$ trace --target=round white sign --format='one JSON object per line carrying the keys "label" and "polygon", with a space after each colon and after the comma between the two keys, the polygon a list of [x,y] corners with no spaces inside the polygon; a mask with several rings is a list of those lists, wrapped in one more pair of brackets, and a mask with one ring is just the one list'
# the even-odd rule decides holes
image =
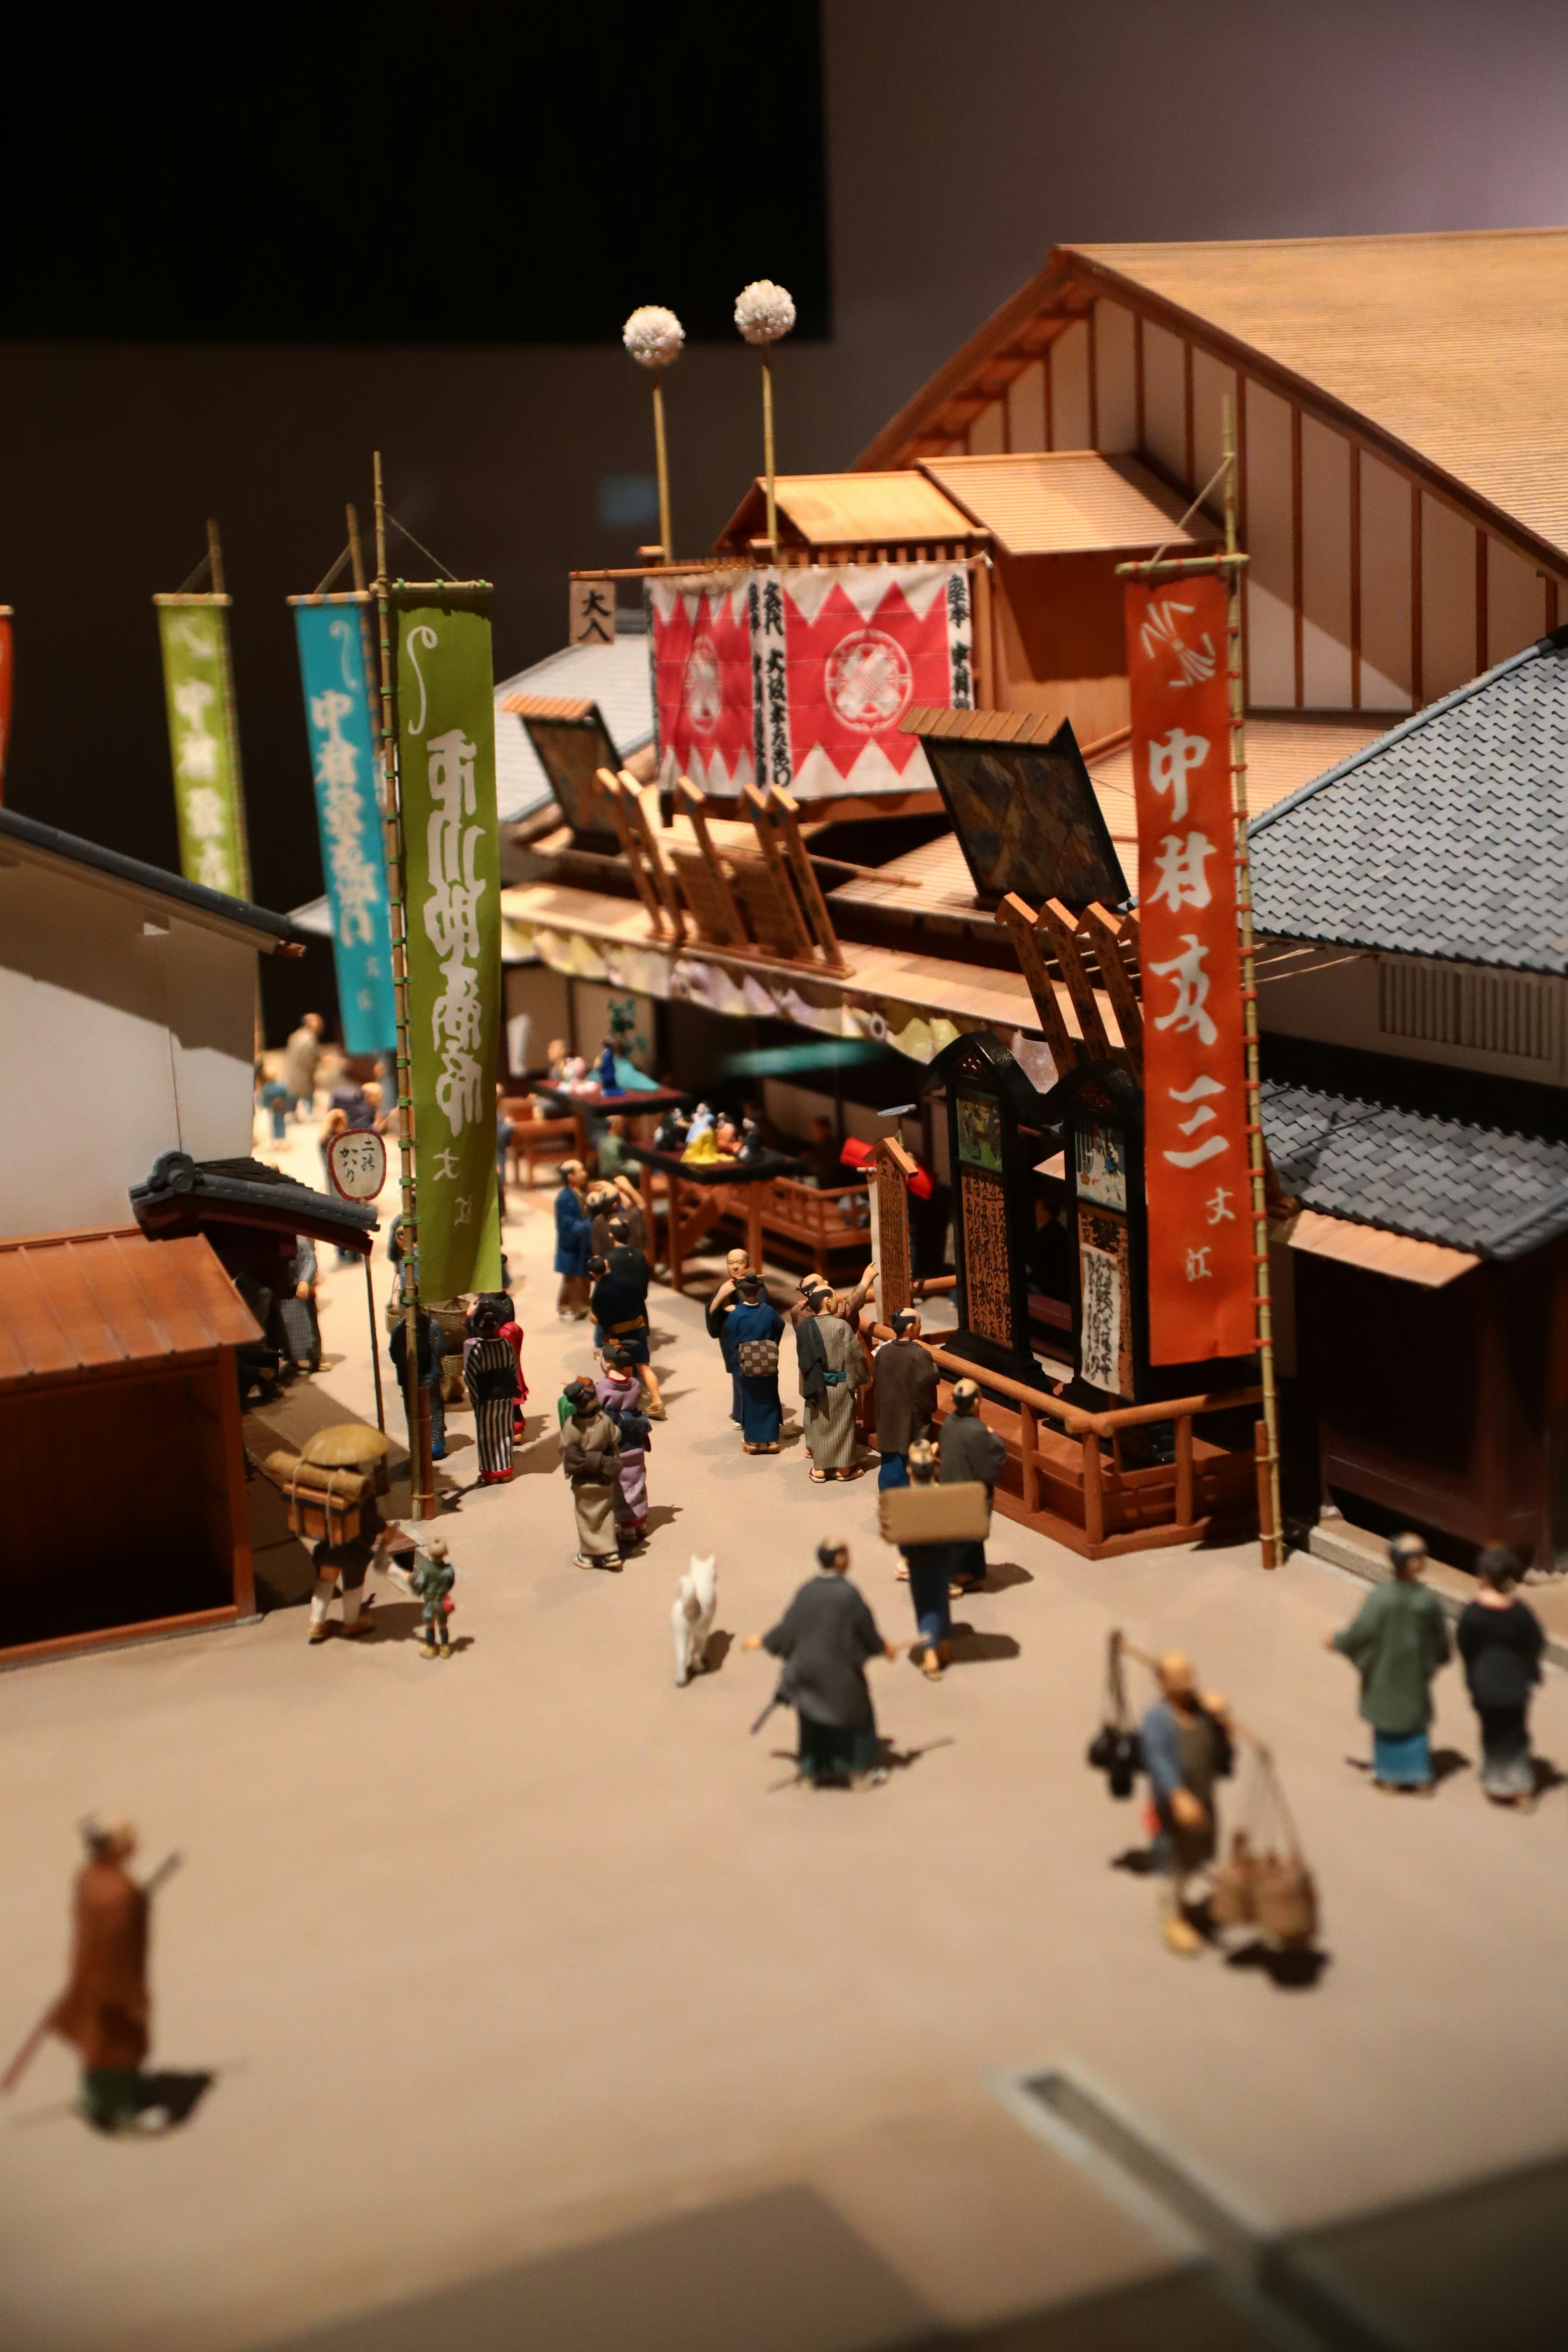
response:
{"label": "round white sign", "polygon": [[383,1137],[373,1130],[351,1130],[336,1136],[329,1145],[328,1162],[332,1184],[343,1197],[359,1202],[376,1200],[385,1182],[388,1155]]}

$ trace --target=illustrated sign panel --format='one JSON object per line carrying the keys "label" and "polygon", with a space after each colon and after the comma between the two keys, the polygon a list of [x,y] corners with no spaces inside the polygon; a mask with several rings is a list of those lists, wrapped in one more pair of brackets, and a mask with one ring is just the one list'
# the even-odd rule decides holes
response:
{"label": "illustrated sign panel", "polygon": [[1033,907],[1054,896],[1076,910],[1096,900],[1108,907],[1121,906],[1127,895],[1126,881],[1069,722],[1066,721],[1047,744],[1016,747],[966,738],[927,737],[921,739],[979,895],[995,898],[1014,891]]}
{"label": "illustrated sign panel", "polygon": [[319,831],[332,928],[333,952],[344,1047],[352,1054],[373,1054],[392,1048],[395,1034],[388,895],[362,618],[357,598],[318,603],[300,601],[293,607],[310,741]]}
{"label": "illustrated sign panel", "polygon": [[429,604],[398,612],[399,764],[406,867],[408,982],[422,1289],[432,1299],[500,1287],[500,1235],[495,1154],[495,1084],[500,1052],[500,868],[495,784],[490,627],[486,613]]}
{"label": "illustrated sign panel", "polygon": [[519,713],[532,747],[542,766],[565,821],[574,833],[616,835],[615,820],[597,772],[603,767],[618,773],[622,761],[596,705],[584,720],[536,717],[524,703]]}
{"label": "illustrated sign panel", "polygon": [[167,716],[177,811],[182,872],[188,880],[247,899],[250,887],[228,645],[228,597],[155,597],[161,637]]}
{"label": "illustrated sign panel", "polygon": [[961,563],[769,568],[649,580],[647,588],[662,784],[669,788],[684,773],[715,797],[737,797],[744,784],[777,782],[801,800],[931,790],[931,772],[918,739],[901,732],[900,720],[913,704],[973,707],[973,611],[968,570]]}
{"label": "illustrated sign panel", "polygon": [[960,1094],[955,1101],[959,1157],[963,1163],[1000,1174],[1003,1169],[1000,1107],[992,1099]]}
{"label": "illustrated sign panel", "polygon": [[1158,586],[1129,583],[1125,606],[1139,851],[1139,894],[1144,1000],[1150,1360],[1157,1365],[1248,1354],[1256,1346],[1230,760],[1226,589],[1218,577],[1200,575]]}
{"label": "illustrated sign panel", "polygon": [[371,1129],[343,1132],[333,1138],[328,1149],[328,1171],[334,1187],[344,1198],[360,1202],[376,1201],[386,1181],[387,1156],[384,1137]]}
{"label": "illustrated sign panel", "polygon": [[1136,1394],[1131,1329],[1131,1251],[1126,1220],[1080,1208],[1079,1218],[1079,1257],[1080,1291],[1079,1370],[1083,1380],[1108,1392],[1131,1399]]}
{"label": "illustrated sign panel", "polygon": [[1012,1305],[1012,1286],[1005,1196],[1001,1183],[966,1165],[960,1171],[968,1328],[1010,1349],[1015,1346]]}
{"label": "illustrated sign panel", "polygon": [[1084,1118],[1074,1129],[1075,1197],[1123,1213],[1127,1210],[1126,1153],[1121,1130],[1108,1124]]}

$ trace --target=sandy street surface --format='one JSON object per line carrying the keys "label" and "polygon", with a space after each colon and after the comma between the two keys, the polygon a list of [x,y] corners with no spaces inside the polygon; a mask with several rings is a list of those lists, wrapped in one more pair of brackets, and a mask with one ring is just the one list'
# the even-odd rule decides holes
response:
{"label": "sandy street surface", "polygon": [[[561,1379],[590,1364],[587,1328],[555,1320],[549,1189],[514,1196],[507,1235],[531,1388],[530,1442],[511,1486],[466,1492],[446,1523],[458,1571],[455,1659],[427,1663],[409,1637],[412,1606],[384,1584],[377,1639],[307,1648],[300,1608],[245,1627],[18,1671],[0,1679],[5,1949],[0,2040],[16,2046],[60,1980],[78,1816],[126,1811],[141,1824],[146,1864],[177,1845],[185,1865],[158,1902],[153,1959],[157,2062],[218,2072],[189,2127],[142,2146],[100,2139],[71,2116],[72,2056],[51,2042],[0,2114],[0,2340],[9,2352],[180,2352],[292,2342],[423,2346],[853,2347],[914,2340],[1170,2273],[1170,2249],[1011,2116],[987,2084],[996,2069],[1068,2063],[1097,2079],[1271,2225],[1297,2229],[1551,2154],[1561,2147],[1568,2034],[1568,1789],[1523,1819],[1490,1811],[1468,1769],[1428,1802],[1380,1798],[1345,1759],[1365,1752],[1350,1669],[1322,1647],[1364,1589],[1303,1556],[1268,1578],[1250,1551],[1162,1552],[1090,1565],[998,1519],[989,1590],[954,1607],[975,1634],[934,1688],[906,1660],[871,1667],[881,1727],[900,1759],[886,1787],[857,1795],[789,1786],[793,1717],[748,1735],[774,1673],[737,1639],[774,1621],[826,1533],[842,1533],[884,1633],[909,1638],[910,1601],[876,1533],[875,1481],[816,1489],[801,1447],[748,1459],[728,1421],[728,1382],[696,1301],[652,1294],[669,1422],[654,1429],[651,1543],[618,1577],[579,1570],[553,1432]],[[1098,1715],[1107,1629],[1180,1646],[1274,1746],[1323,1894],[1326,1969],[1310,1991],[1161,1948],[1151,1882],[1109,1865],[1141,1832],[1082,1759]],[[314,1384],[353,1412],[373,1412],[363,1276],[322,1265],[327,1368]],[[668,1612],[691,1551],[718,1554],[721,1664],[684,1691],[674,1686]],[[1456,1671],[1442,1675],[1435,1745],[1477,1760],[1474,1720]],[[1568,1765],[1568,1689],[1550,1673],[1535,1708],[1537,1748]],[[456,2301],[337,2335],[329,2325],[450,2292]],[[471,1416],[451,1412],[453,1484],[474,1475]],[[318,1181],[309,1130],[280,1156]]]}

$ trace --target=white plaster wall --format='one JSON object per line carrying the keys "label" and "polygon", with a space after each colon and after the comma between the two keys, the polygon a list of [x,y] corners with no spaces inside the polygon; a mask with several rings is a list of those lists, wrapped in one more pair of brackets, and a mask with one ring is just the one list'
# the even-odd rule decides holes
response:
{"label": "white plaster wall", "polygon": [[1351,701],[1351,520],[1350,507],[1351,446],[1344,437],[1304,415],[1301,431],[1302,499],[1303,699],[1309,709],[1349,709]]}
{"label": "white plaster wall", "polygon": [[1364,450],[1361,457],[1362,618],[1362,707],[1369,710],[1407,711],[1411,706],[1411,487],[1406,480]]}
{"label": "white plaster wall", "polygon": [[1427,703],[1457,688],[1477,675],[1476,584],[1476,528],[1445,505],[1422,494],[1423,699]]}
{"label": "white plaster wall", "polygon": [[1389,1050],[1380,1035],[1377,959],[1372,954],[1352,956],[1349,950],[1331,948],[1322,950],[1326,964],[1319,970],[1261,977],[1258,999],[1260,1027],[1265,1031],[1371,1051]]}
{"label": "white plaster wall", "polygon": [[1047,449],[1045,395],[1045,364],[1042,360],[1031,362],[1010,385],[1007,396],[1010,449],[1015,452],[1038,452]]}
{"label": "white plaster wall", "polygon": [[1133,452],[1137,445],[1133,316],[1125,307],[1101,299],[1096,306],[1097,431],[1099,449],[1107,454]]}
{"label": "white plaster wall", "polygon": [[1148,320],[1143,327],[1144,446],[1176,482],[1184,481],[1186,473],[1184,344],[1180,338]]}
{"label": "white plaster wall", "polygon": [[1496,539],[1488,540],[1488,661],[1492,665],[1532,645],[1544,633],[1546,622],[1545,582],[1531,563]]}
{"label": "white plaster wall", "polygon": [[[183,1147],[201,1158],[248,1152],[252,1133],[255,950],[178,919],[166,902],[142,899],[21,862],[0,867],[0,1233],[9,1235],[126,1223],[129,1185],[145,1177],[161,1151]],[[148,937],[149,919],[168,929]]]}
{"label": "white plaster wall", "polygon": [[1080,321],[1068,328],[1049,346],[1048,360],[1051,370],[1052,406],[1052,446],[1057,449],[1085,449],[1090,447],[1088,362],[1089,338],[1087,323]]}
{"label": "white plaster wall", "polygon": [[1247,383],[1246,541],[1251,561],[1245,576],[1249,698],[1253,706],[1265,709],[1292,707],[1295,702],[1290,410],[1287,403],[1251,379]]}

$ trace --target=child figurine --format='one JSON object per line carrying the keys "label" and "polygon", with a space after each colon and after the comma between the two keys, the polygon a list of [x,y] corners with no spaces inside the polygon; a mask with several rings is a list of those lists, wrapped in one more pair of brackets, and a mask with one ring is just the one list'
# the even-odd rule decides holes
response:
{"label": "child figurine", "polygon": [[452,1654],[447,1620],[454,1606],[449,1597],[456,1580],[456,1571],[450,1563],[448,1545],[438,1534],[431,1538],[423,1558],[417,1559],[407,1576],[407,1587],[413,1596],[423,1602],[421,1654],[427,1658],[440,1655],[448,1659]]}

